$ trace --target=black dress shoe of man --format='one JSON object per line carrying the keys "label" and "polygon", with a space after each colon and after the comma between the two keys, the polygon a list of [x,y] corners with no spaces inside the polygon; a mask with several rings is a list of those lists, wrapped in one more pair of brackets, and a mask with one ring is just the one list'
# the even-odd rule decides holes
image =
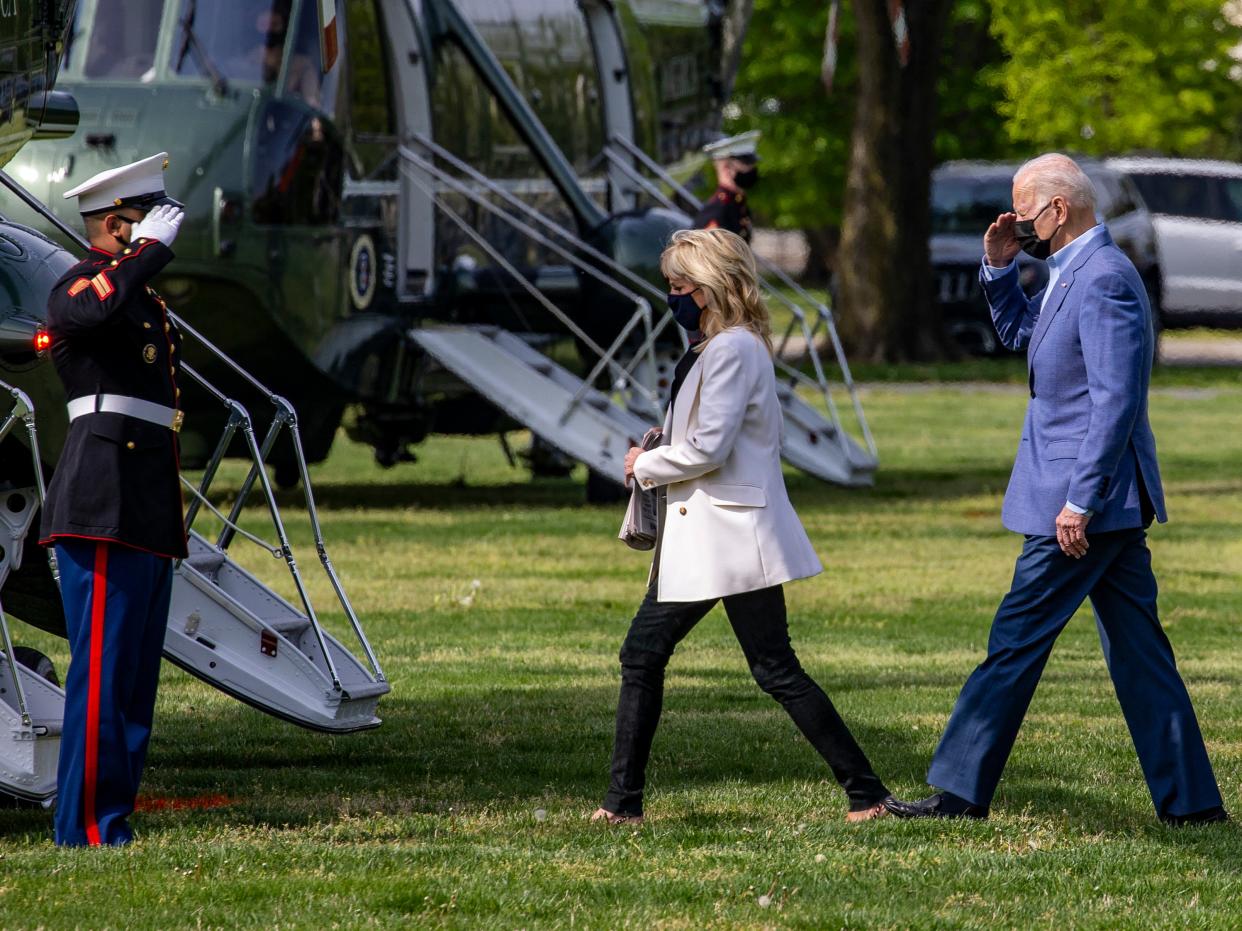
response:
{"label": "black dress shoe of man", "polygon": [[893,815],[902,818],[967,818],[980,820],[988,818],[989,811],[987,807],[975,805],[951,793],[941,792],[920,801],[909,802],[891,798],[886,801],[886,806]]}
{"label": "black dress shoe of man", "polygon": [[1223,807],[1217,806],[1201,811],[1184,815],[1165,815],[1160,819],[1167,825],[1176,827],[1225,822],[1229,820],[1229,815]]}

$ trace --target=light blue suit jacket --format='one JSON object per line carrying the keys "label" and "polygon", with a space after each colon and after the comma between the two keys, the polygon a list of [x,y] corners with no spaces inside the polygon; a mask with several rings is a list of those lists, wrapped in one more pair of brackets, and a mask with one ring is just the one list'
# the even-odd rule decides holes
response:
{"label": "light blue suit jacket", "polygon": [[1153,434],[1148,419],[1148,396],[1154,344],[1150,307],[1139,274],[1104,230],[1063,268],[1051,294],[1041,292],[1028,300],[1020,286],[1016,266],[992,280],[981,273],[981,281],[1000,340],[1011,350],[1027,349],[1030,391],[1022,438],[1005,496],[1002,517],[1005,527],[1020,534],[1055,536],[1055,520],[1067,500],[1093,512],[1087,534],[1144,526],[1152,518],[1167,520]]}

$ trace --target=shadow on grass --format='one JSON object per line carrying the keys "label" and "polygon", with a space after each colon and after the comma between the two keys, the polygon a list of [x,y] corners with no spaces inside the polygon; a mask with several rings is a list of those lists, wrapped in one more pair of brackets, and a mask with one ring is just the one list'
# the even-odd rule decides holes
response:
{"label": "shadow on grass", "polygon": [[[381,709],[387,722],[380,730],[342,737],[314,734],[284,725],[238,705],[204,716],[167,713],[158,721],[144,795],[182,797],[221,793],[235,802],[219,810],[141,815],[139,830],[154,833],[188,824],[220,829],[237,823],[285,830],[330,824],[360,813],[398,818],[441,817],[523,806],[578,805],[586,812],[606,790],[616,694],[615,687],[573,689],[536,687],[477,691],[422,700],[389,697]],[[723,785],[824,784],[813,805],[838,793],[824,764],[770,699],[737,680],[737,670],[730,670],[728,683],[681,679],[670,691],[649,774],[657,805],[660,791],[681,793]],[[1037,767],[1021,764],[1010,767],[995,813],[1057,818],[1068,812],[1075,832],[1115,834],[1150,828],[1205,857],[1216,858],[1219,832],[1168,831],[1155,825],[1152,813],[1120,809],[1104,787],[1059,785]],[[902,725],[852,719],[846,719],[879,773],[892,786],[920,795],[933,735],[911,733]],[[50,834],[50,813],[28,809],[0,810],[0,837],[9,842],[43,843]],[[853,684],[833,690],[838,697],[854,691]],[[934,676],[936,686],[958,676]]]}
{"label": "shadow on grass", "polygon": [[[583,483],[573,478],[490,484],[471,484],[463,482],[338,482],[323,480],[314,483],[316,504],[323,511],[339,510],[412,508],[437,511],[489,507],[578,507],[586,505]],[[798,506],[809,508],[828,506],[840,509],[868,509],[887,506],[893,500],[945,500],[1003,491],[1009,476],[1009,465],[941,470],[890,469],[882,473],[877,487],[870,489],[844,489],[805,475],[787,475],[787,488]],[[300,489],[277,491],[277,500],[282,508],[300,508],[305,503]],[[235,488],[220,486],[211,497],[217,507],[231,503]],[[617,510],[622,504],[610,503],[597,506]],[[256,507],[260,501],[256,495],[250,503]]]}

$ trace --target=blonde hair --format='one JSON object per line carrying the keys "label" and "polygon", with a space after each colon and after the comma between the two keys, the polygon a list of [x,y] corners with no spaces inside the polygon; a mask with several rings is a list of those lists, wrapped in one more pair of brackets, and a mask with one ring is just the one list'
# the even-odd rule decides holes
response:
{"label": "blonde hair", "polygon": [[744,240],[733,232],[718,229],[682,230],[673,234],[660,259],[660,271],[668,279],[688,282],[703,292],[706,300],[701,326],[705,339],[699,345],[699,350],[713,337],[725,329],[740,326],[751,330],[763,341],[769,352],[773,352],[769,312],[760,294],[753,254]]}

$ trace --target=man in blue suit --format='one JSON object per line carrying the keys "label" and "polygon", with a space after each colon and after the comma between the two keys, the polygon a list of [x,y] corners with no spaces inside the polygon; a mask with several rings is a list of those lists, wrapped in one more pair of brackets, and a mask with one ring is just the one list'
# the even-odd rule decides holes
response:
{"label": "man in blue suit", "polygon": [[[1089,179],[1072,159],[1052,153],[1026,163],[1013,178],[1013,212],[1000,215],[986,232],[981,278],[998,334],[1009,349],[1027,349],[1030,396],[1020,445],[1003,505],[1003,525],[1026,537],[1011,586],[993,620],[986,658],[965,684],[929,769],[928,783],[943,790],[920,802],[890,801],[889,811],[901,817],[986,817],[1008,756],[1056,638],[1087,597],[1092,603],[1106,661],[1159,818],[1173,825],[1227,820],[1194,711],[1157,614],[1157,586],[1146,541],[1146,527],[1167,520],[1147,402],[1153,352],[1151,312],[1139,274],[1095,217],[1095,192]],[[1028,300],[1019,285],[1016,257],[1020,249],[1049,263],[1050,278],[1046,289]]]}

